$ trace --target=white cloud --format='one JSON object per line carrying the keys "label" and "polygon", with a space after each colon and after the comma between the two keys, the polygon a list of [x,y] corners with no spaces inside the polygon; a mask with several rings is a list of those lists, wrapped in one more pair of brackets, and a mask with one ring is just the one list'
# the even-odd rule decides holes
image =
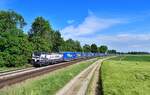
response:
{"label": "white cloud", "polygon": [[100,44],[105,44],[109,46],[111,47],[109,48],[113,48],[116,49],[120,51],[149,51],[150,53],[150,44],[148,44],[150,41],[150,34],[118,34],[114,35],[98,35],[94,38],[92,40],[98,41],[95,43]]}
{"label": "white cloud", "polygon": [[150,34],[122,34],[106,35],[102,35],[98,34],[100,35],[96,35],[92,37],[93,36],[89,37],[91,36],[87,37],[79,37],[81,36],[76,37],[72,37],[72,38],[80,41],[82,45],[86,44],[90,44],[95,43],[99,46],[100,45],[105,45],[109,46],[110,49],[117,49],[119,51],[149,51],[150,53],[150,43],[149,45],[150,39]]}
{"label": "white cloud", "polygon": [[150,33],[145,34],[139,33],[139,34],[135,32],[134,33],[129,32],[130,30],[125,32],[108,35],[108,33],[104,34],[100,34],[99,32],[101,32],[105,29],[108,29],[115,25],[119,25],[123,23],[123,24],[128,22],[121,19],[105,18],[101,18],[95,15],[94,14],[93,12],[89,11],[89,15],[79,24],[77,25],[71,24],[62,29],[61,32],[64,38],[66,39],[71,38],[80,41],[82,45],[85,44],[90,44],[95,43],[98,45],[103,45],[101,44],[108,45],[110,49],[116,49],[119,51],[149,51],[150,53],[150,44],[148,44],[150,41]]}
{"label": "white cloud", "polygon": [[90,14],[85,18],[83,22],[76,26],[72,24],[67,26],[61,30],[61,32],[64,36],[65,37],[69,38],[70,36],[71,38],[77,36],[75,37],[79,36],[83,36],[93,34],[99,32],[103,30],[111,27],[117,24],[122,23],[122,21],[118,19],[106,19],[95,16],[94,14],[90,12]]}
{"label": "white cloud", "polygon": [[139,45],[135,44],[137,45],[132,45],[129,47],[134,48],[141,48],[141,45]]}
{"label": "white cloud", "polygon": [[118,34],[114,35],[100,35],[96,37],[100,39],[100,40],[109,41],[122,42],[136,41],[150,41],[150,34]]}

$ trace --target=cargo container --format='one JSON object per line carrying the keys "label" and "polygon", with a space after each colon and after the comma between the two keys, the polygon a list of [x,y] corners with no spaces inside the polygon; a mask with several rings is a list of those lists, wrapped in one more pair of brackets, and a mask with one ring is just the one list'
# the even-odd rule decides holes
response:
{"label": "cargo container", "polygon": [[75,57],[76,57],[74,52],[64,52],[62,53],[63,55],[63,60],[65,61],[69,61],[75,59]]}

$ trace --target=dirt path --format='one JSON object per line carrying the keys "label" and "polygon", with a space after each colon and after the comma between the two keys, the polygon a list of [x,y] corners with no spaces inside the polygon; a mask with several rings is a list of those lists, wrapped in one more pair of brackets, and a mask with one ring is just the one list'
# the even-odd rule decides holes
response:
{"label": "dirt path", "polygon": [[99,66],[100,68],[100,63],[104,60],[102,59],[101,59],[97,61],[90,66],[86,69],[83,71],[73,79],[65,86],[63,87],[65,88],[63,88],[59,91],[58,92],[56,95],[85,95],[90,81],[94,73]]}
{"label": "dirt path", "polygon": [[58,95],[87,95],[88,93],[87,94],[88,90],[89,85],[90,87],[89,83],[90,85],[93,78],[93,80],[90,90],[90,94],[88,95],[99,95],[100,91],[99,90],[101,89],[97,89],[100,84],[99,83],[99,71],[101,64],[104,60],[106,60],[110,58],[113,58],[111,57],[107,57],[109,58],[99,59],[99,60],[95,62],[86,69],[81,72],[80,74],[75,77],[67,84],[55,94]]}
{"label": "dirt path", "polygon": [[89,84],[88,89],[86,93],[86,95],[102,95],[102,90],[101,92],[102,89],[100,83],[100,70],[101,64],[99,64],[99,65],[96,69],[93,76],[92,77],[92,78]]}

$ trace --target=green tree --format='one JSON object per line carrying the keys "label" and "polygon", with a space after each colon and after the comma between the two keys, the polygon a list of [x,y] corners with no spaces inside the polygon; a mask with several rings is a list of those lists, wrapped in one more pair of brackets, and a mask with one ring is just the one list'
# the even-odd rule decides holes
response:
{"label": "green tree", "polygon": [[60,52],[60,47],[63,43],[63,37],[62,39],[61,35],[59,31],[54,31],[51,38],[52,44],[52,51],[55,52]]}
{"label": "green tree", "polygon": [[30,31],[29,30],[29,35],[30,37],[35,36],[40,36],[45,37],[49,36],[49,32],[53,31],[52,30],[51,26],[47,20],[46,20],[42,17],[38,17],[36,18],[35,18],[34,22],[33,22],[31,27],[32,27]]}
{"label": "green tree", "polygon": [[60,49],[62,51],[67,51],[80,52],[82,51],[82,48],[79,41],[75,41],[71,39],[69,39],[67,40],[62,42],[62,46],[61,44]]}
{"label": "green tree", "polygon": [[0,40],[2,40],[0,44],[0,48],[1,46],[0,50],[1,54],[0,52],[1,56],[0,54],[1,57],[2,55],[1,60],[4,60],[1,62],[4,62],[3,66],[13,67],[18,66],[19,66],[23,65],[27,63],[29,58],[31,57],[32,48],[30,43],[29,43],[27,39],[27,35],[24,34],[23,31],[16,29],[17,30],[12,30],[2,33],[1,34]]}
{"label": "green tree", "polygon": [[108,50],[108,54],[116,54],[118,52],[115,50]]}
{"label": "green tree", "polygon": [[106,53],[108,49],[108,47],[104,45],[103,45],[99,47],[99,52],[102,53]]}
{"label": "green tree", "polygon": [[33,43],[34,51],[40,51],[51,52],[52,50],[52,43],[51,39],[53,34],[53,31],[50,24],[49,23],[49,22],[42,17],[37,17],[32,24],[32,28],[30,30],[28,34],[29,34],[29,41]]}
{"label": "green tree", "polygon": [[74,43],[74,47],[76,52],[82,52],[82,48],[80,42],[79,41],[75,41]]}
{"label": "green tree", "polygon": [[83,51],[86,52],[91,52],[91,48],[90,45],[86,44],[83,46]]}
{"label": "green tree", "polygon": [[75,51],[74,42],[74,40],[70,39],[69,39],[65,41],[65,44],[64,51]]}
{"label": "green tree", "polygon": [[23,28],[26,24],[23,17],[19,14],[13,11],[0,11],[0,32],[6,32],[10,30],[11,29],[19,28]]}
{"label": "green tree", "polygon": [[94,53],[98,52],[98,49],[96,44],[92,44],[91,47],[91,52]]}
{"label": "green tree", "polygon": [[13,11],[0,11],[0,57],[0,66],[4,66],[11,67],[19,66],[23,65],[27,63],[29,58],[31,54],[32,48],[30,44],[27,39],[28,37],[27,35],[23,33],[22,29],[25,24],[26,24],[23,17],[19,14]]}

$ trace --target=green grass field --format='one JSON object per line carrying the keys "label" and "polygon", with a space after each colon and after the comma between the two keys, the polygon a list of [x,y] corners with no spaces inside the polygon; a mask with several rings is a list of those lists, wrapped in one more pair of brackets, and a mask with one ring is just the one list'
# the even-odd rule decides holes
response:
{"label": "green grass field", "polygon": [[75,76],[90,65],[98,59],[94,59],[96,60],[85,62],[83,62],[79,64],[75,64],[70,66],[53,72],[36,78],[27,80],[27,81],[21,83],[8,87],[6,87],[2,89],[0,89],[0,95],[53,95],[68,82]]}
{"label": "green grass field", "polygon": [[150,95],[150,56],[146,55],[141,55],[137,56],[123,56],[114,58],[110,60],[104,62],[101,69],[102,84],[104,93],[104,95]]}

